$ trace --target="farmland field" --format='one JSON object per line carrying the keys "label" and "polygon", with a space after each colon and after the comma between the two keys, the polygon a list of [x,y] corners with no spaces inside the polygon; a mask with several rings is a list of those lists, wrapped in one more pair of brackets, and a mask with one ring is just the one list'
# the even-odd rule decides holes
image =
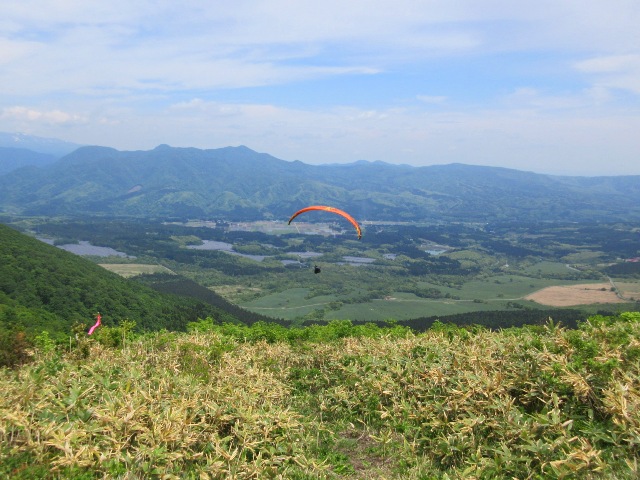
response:
{"label": "farmland field", "polygon": [[[592,312],[598,308],[616,312],[623,302],[631,304],[640,298],[640,269],[628,261],[640,252],[635,225],[616,225],[616,242],[610,240],[610,226],[551,225],[458,225],[372,224],[361,241],[328,234],[331,224],[296,224],[300,231],[276,222],[216,222],[202,220],[167,225],[87,222],[38,225],[38,231],[59,243],[86,242],[108,246],[138,260],[134,263],[124,263],[117,257],[96,261],[106,268],[128,278],[148,274],[176,273],[207,288],[233,303],[253,312],[290,321],[345,319],[361,321],[405,320],[428,316],[446,316],[491,310],[538,309],[579,305],[582,310]],[[561,288],[576,285],[599,284],[614,276],[614,291],[602,292],[600,287]],[[315,263],[322,267],[321,275],[312,274]],[[221,249],[204,248],[213,245],[226,247]],[[543,290],[548,287],[559,287],[555,290]]]}
{"label": "farmland field", "polygon": [[[615,293],[609,290],[611,286],[600,282],[588,284],[574,280],[559,280],[515,275],[499,275],[483,279],[471,280],[459,286],[444,286],[426,281],[418,283],[421,289],[437,288],[442,294],[443,298],[423,298],[409,292],[391,292],[387,295],[362,301],[351,301],[353,294],[341,295],[337,286],[334,295],[321,295],[313,296],[309,288],[293,288],[269,294],[253,300],[241,303],[242,307],[255,312],[289,320],[294,320],[316,313],[314,318],[335,319],[347,319],[358,321],[406,320],[419,317],[453,315],[479,311],[512,309],[514,304],[525,305],[529,307],[562,306],[629,303],[617,297]],[[640,288],[640,283],[623,284],[627,289]],[[551,269],[552,265],[548,263],[544,268]],[[602,291],[606,286],[607,292]]]}
{"label": "farmland field", "polygon": [[617,296],[615,292],[611,290],[611,284],[607,283],[599,283],[597,284],[583,284],[567,286],[551,286],[538,291],[526,297],[528,299],[541,304],[559,307],[594,304],[595,303],[608,304],[625,303],[625,301]]}
{"label": "farmland field", "polygon": [[621,296],[626,299],[633,300],[640,299],[640,281],[630,282],[632,281],[624,281],[620,282],[614,282]]}
{"label": "farmland field", "polygon": [[459,298],[473,300],[473,299],[494,300],[498,299],[511,300],[520,300],[535,291],[549,286],[562,285],[571,285],[577,282],[570,280],[562,280],[542,278],[533,278],[515,274],[513,275],[499,275],[486,278],[469,280],[459,287],[451,289],[441,288],[443,292],[459,296]]}
{"label": "farmland field", "polygon": [[437,299],[424,299],[408,294],[398,294],[384,299],[375,299],[367,303],[344,305],[339,311],[325,312],[325,318],[332,319],[350,319],[362,321],[406,320],[419,317],[444,316],[486,310],[507,309],[505,302],[500,303],[490,302],[478,303],[471,300]]}
{"label": "farmland field", "polygon": [[170,274],[174,273],[169,269],[161,265],[143,264],[99,264],[100,266],[121,276],[126,278],[133,277],[138,275],[147,274],[166,273]]}

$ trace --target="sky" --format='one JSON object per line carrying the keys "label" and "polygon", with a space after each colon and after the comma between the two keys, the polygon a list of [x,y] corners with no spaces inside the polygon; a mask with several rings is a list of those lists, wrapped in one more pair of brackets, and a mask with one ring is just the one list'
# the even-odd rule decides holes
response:
{"label": "sky", "polygon": [[494,166],[558,175],[640,175],[640,0],[323,0],[236,0],[232,2],[217,0],[2,0],[0,7],[0,131],[15,132],[125,150],[149,150],[163,143],[177,147],[217,148],[242,145],[286,160],[317,164],[370,160],[419,166],[455,163]]}

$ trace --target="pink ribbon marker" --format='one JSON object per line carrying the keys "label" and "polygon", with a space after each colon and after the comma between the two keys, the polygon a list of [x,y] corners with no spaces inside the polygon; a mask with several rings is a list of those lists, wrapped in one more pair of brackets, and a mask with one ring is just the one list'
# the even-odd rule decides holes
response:
{"label": "pink ribbon marker", "polygon": [[101,317],[100,313],[98,313],[96,319],[96,323],[89,329],[88,334],[89,335],[91,335],[97,327],[101,325]]}

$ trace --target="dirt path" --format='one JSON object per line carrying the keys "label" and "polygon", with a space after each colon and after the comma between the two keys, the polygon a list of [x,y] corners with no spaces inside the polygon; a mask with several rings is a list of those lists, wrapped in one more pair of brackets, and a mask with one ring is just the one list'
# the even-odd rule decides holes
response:
{"label": "dirt path", "polygon": [[299,309],[318,306],[325,305],[326,305],[333,302],[320,302],[322,303],[309,304],[297,306],[293,306],[289,307],[288,306],[274,307],[246,307],[254,310],[288,310]]}

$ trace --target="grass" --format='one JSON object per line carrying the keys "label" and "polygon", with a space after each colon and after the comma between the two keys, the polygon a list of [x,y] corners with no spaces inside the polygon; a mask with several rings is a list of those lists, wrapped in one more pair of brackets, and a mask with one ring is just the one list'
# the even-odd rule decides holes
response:
{"label": "grass", "polygon": [[579,281],[571,280],[553,280],[547,279],[526,277],[517,275],[500,275],[481,280],[472,280],[464,283],[459,290],[452,290],[451,293],[467,299],[498,299],[502,298],[509,299],[517,299],[522,298],[533,292],[549,286],[558,286],[591,283],[583,280]]}
{"label": "grass", "polygon": [[126,278],[144,274],[167,273],[174,273],[169,269],[161,265],[128,263],[126,264],[99,264],[104,268]]}
{"label": "grass", "polygon": [[31,362],[12,370],[0,369],[0,475],[4,478],[184,478],[401,479],[580,478],[629,479],[638,477],[640,450],[640,313],[625,313],[615,317],[594,316],[574,331],[554,325],[491,332],[480,328],[466,329],[440,324],[420,335],[399,327],[357,326],[337,321],[325,327],[286,329],[277,325],[257,324],[251,327],[218,325],[209,320],[192,325],[190,334],[164,332],[124,338],[116,347],[109,347],[114,336],[107,327],[65,349],[37,348]]}
{"label": "grass", "polygon": [[440,316],[487,310],[507,309],[505,300],[500,306],[495,302],[476,303],[471,300],[433,299],[423,299],[411,294],[401,293],[391,295],[391,299],[377,299],[366,303],[348,304],[336,311],[325,312],[325,319],[351,319],[361,321],[374,321],[379,322],[392,318],[396,320],[404,320],[421,317]]}
{"label": "grass", "polygon": [[626,280],[622,281],[616,281],[615,283],[617,288],[619,292],[623,297],[637,300],[640,299],[640,281],[631,281]]}
{"label": "grass", "polygon": [[[243,305],[246,307],[265,309],[275,309],[282,308],[282,309],[303,307],[312,302],[307,298],[310,290],[307,288],[292,288],[281,292],[275,293],[265,296]],[[318,301],[313,297],[313,303],[318,303]],[[323,301],[327,301],[326,297]]]}
{"label": "grass", "polygon": [[[449,298],[421,298],[413,294],[402,292],[391,292],[383,297],[361,302],[353,302],[350,298],[358,295],[357,291],[344,292],[337,286],[334,295],[312,295],[310,288],[291,288],[242,303],[242,307],[256,312],[290,320],[321,312],[326,320],[347,318],[359,321],[383,321],[390,318],[400,320],[439,315],[444,316],[484,310],[510,310],[509,303],[515,301],[522,301],[525,296],[548,286],[581,284],[588,282],[572,280],[554,280],[514,275],[498,275],[479,280],[470,280],[457,287],[444,286],[423,281],[419,283],[421,289],[435,288]],[[336,306],[335,302],[342,302],[343,306]]]}

